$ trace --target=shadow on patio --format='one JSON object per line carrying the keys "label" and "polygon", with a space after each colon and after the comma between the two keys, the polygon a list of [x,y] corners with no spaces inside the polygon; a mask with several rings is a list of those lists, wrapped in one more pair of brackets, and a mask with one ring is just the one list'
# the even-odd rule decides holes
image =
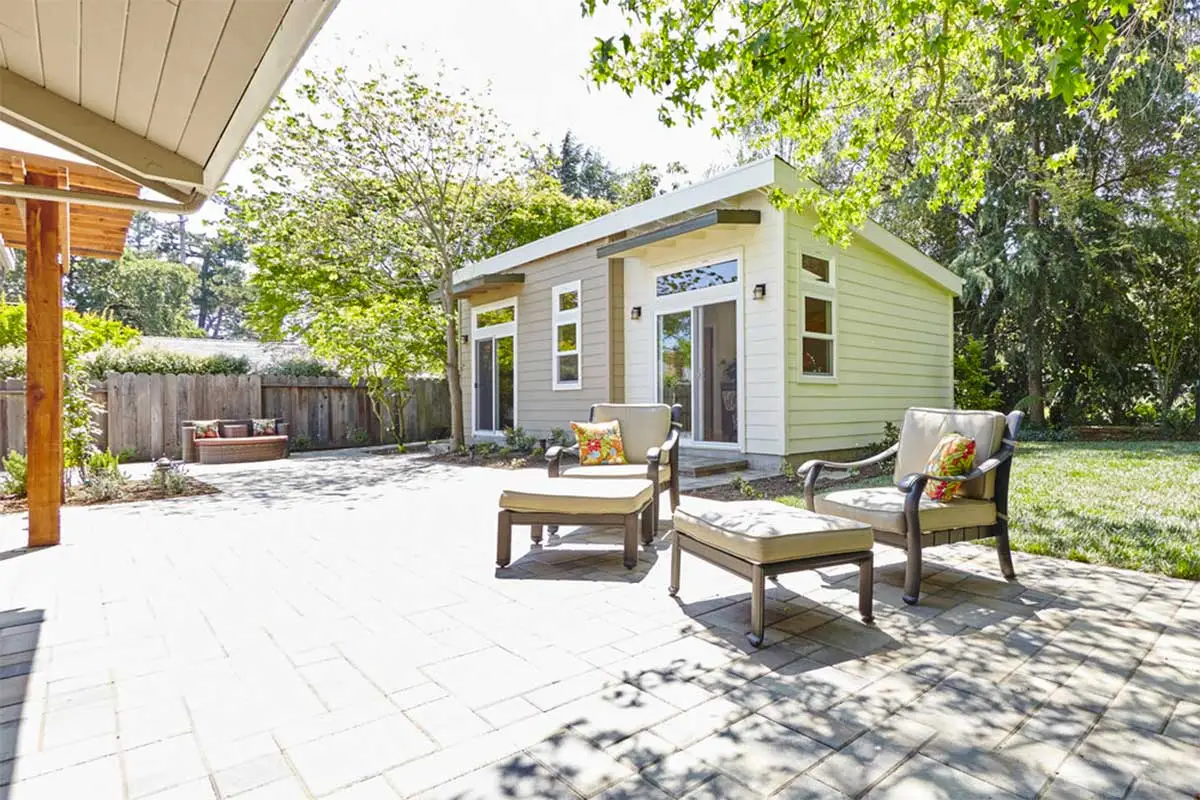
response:
{"label": "shadow on patio", "polygon": [[[0,800],[7,800],[17,764],[19,743],[37,739],[36,720],[25,722],[22,713],[25,705],[30,676],[44,618],[44,612],[40,609],[18,608],[0,611]],[[36,552],[28,550],[15,550],[0,553],[0,560]],[[34,726],[28,731],[21,731],[26,724]]]}

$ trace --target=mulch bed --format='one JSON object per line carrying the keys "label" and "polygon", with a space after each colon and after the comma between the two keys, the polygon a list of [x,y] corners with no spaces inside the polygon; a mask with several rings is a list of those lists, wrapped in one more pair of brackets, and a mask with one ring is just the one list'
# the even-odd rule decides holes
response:
{"label": "mulch bed", "polygon": [[[219,493],[217,488],[191,477],[186,477],[184,490],[169,495],[161,486],[152,483],[149,479],[128,481],[121,489],[120,495],[116,499],[102,500],[94,499],[84,494],[78,489],[70,489],[65,504],[69,506],[80,506],[101,505],[170,499]],[[11,496],[0,496],[0,514],[18,513],[27,511],[27,498]]]}
{"label": "mulch bed", "polygon": [[510,453],[505,454],[494,452],[485,453],[459,452],[451,451],[446,453],[425,455],[422,460],[462,466],[485,466],[495,468],[514,470],[532,467],[538,467],[545,468],[545,458],[539,454],[536,458],[528,454]]}

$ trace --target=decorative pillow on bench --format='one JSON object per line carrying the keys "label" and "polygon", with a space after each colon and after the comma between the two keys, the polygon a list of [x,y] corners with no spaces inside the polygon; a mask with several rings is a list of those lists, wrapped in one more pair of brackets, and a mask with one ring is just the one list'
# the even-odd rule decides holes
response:
{"label": "decorative pillow on bench", "polygon": [[609,464],[628,464],[623,448],[619,420],[613,420],[609,422],[597,423],[583,423],[571,422],[571,427],[576,436],[579,449],[580,465],[587,466]]}
{"label": "decorative pillow on bench", "polygon": [[273,417],[268,419],[251,419],[251,429],[251,436],[272,436],[277,434],[276,420]]}
{"label": "decorative pillow on bench", "polygon": [[[968,472],[973,468],[976,449],[976,444],[974,439],[956,432],[944,435],[931,455],[925,467],[925,473],[935,475],[960,475]],[[959,481],[931,481],[926,484],[925,493],[931,499],[947,503],[953,499],[962,485]]]}
{"label": "decorative pillow on bench", "polygon": [[219,427],[218,420],[210,420],[206,421],[193,421],[194,431],[193,435],[194,439],[220,438]]}

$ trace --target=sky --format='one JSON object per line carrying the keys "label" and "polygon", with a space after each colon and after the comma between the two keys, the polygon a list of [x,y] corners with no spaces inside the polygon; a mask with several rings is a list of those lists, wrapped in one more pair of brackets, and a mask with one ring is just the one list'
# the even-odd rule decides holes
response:
{"label": "sky", "polygon": [[[595,38],[620,32],[620,16],[603,6],[594,18],[582,18],[578,0],[342,0],[300,64],[299,68],[386,61],[405,53],[417,70],[430,76],[444,64],[451,82],[475,90],[491,89],[490,104],[521,139],[557,143],[568,129],[621,170],[646,161],[661,166],[673,161],[682,162],[696,179],[710,166],[731,160],[724,146],[712,137],[708,126],[667,128],[657,118],[657,100],[644,92],[631,98],[613,87],[598,89],[583,77]],[[50,155],[67,155],[19,131],[0,123],[0,145]],[[235,163],[228,179],[238,182],[246,172]],[[212,217],[212,207],[198,215],[201,220]]]}

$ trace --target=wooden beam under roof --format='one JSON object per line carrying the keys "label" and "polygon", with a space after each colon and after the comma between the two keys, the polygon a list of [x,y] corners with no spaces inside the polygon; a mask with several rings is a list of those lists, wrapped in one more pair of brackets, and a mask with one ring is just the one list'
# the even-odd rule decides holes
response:
{"label": "wooden beam under roof", "polygon": [[731,209],[715,209],[647,233],[600,246],[596,251],[597,258],[606,258],[625,252],[668,240],[681,235],[717,225],[726,224],[740,225],[761,224],[761,212],[757,210]]}

